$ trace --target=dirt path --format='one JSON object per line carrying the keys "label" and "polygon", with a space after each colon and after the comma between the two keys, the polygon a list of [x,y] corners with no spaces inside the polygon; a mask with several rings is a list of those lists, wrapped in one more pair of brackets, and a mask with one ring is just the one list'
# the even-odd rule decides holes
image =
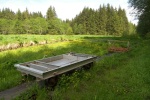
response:
{"label": "dirt path", "polygon": [[29,87],[34,83],[24,83],[20,85],[10,89],[8,89],[4,91],[0,92],[0,99],[9,100],[10,100],[15,97],[17,96],[28,89],[28,87]]}

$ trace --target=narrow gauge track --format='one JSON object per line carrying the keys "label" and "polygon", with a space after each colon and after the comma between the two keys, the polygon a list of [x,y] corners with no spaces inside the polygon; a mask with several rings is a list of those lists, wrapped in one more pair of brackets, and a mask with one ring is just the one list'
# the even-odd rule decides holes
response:
{"label": "narrow gauge track", "polygon": [[[31,81],[33,82],[24,83],[10,89],[8,89],[4,91],[0,92],[0,99],[8,100],[12,100],[11,99],[16,97],[17,96],[18,96],[29,88],[33,86],[35,82],[36,84],[37,83],[39,85],[43,85],[41,80],[40,82],[39,80],[38,82],[35,81]],[[118,54],[116,53],[109,53],[107,54],[106,54],[102,56],[97,57],[96,62],[97,62],[105,58],[105,57],[109,57],[115,55],[113,54]],[[56,85],[56,82],[55,82],[51,84],[53,85],[52,86]],[[53,82],[53,78],[52,77],[50,81]],[[88,65],[87,67],[89,67]]]}
{"label": "narrow gauge track", "polygon": [[4,91],[0,92],[0,99],[1,99],[4,100],[2,99],[6,100],[10,100],[15,97],[27,90],[32,84],[33,83],[24,83],[22,84],[17,86],[10,89],[8,89]]}

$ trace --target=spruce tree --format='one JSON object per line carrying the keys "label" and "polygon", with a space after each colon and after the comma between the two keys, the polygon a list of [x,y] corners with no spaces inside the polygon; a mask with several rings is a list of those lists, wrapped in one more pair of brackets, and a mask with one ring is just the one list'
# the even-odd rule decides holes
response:
{"label": "spruce tree", "polygon": [[54,7],[50,6],[47,11],[46,15],[46,19],[49,20],[53,20],[53,19],[57,18],[56,12]]}
{"label": "spruce tree", "polygon": [[26,7],[26,9],[22,14],[22,19],[25,20],[30,18],[30,15],[28,9]]}
{"label": "spruce tree", "polygon": [[98,29],[99,34],[107,35],[105,34],[107,34],[106,31],[107,17],[107,13],[105,5],[104,4],[102,8],[101,5],[98,10],[98,17],[99,21],[98,19],[98,25],[97,26],[99,30]]}
{"label": "spruce tree", "polygon": [[19,8],[16,14],[17,19],[19,20],[23,20],[21,11],[20,10]]}

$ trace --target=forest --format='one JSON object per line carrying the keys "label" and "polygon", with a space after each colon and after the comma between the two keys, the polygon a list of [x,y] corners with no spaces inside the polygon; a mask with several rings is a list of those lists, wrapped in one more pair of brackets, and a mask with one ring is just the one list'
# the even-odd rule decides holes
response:
{"label": "forest", "polygon": [[90,35],[88,34],[95,35],[109,35],[120,36],[124,35],[135,34],[135,30],[136,26],[130,22],[128,21],[125,10],[120,7],[118,9],[113,7],[109,4],[105,5],[100,5],[100,7],[99,8],[95,10],[91,8],[86,7],[77,15],[71,20],[68,19],[64,20],[59,19],[56,12],[54,7],[50,6],[47,11],[45,16],[40,12],[30,12],[27,7],[26,10],[22,12],[18,9],[16,13],[9,8],[4,8],[0,10],[0,34],[34,34],[43,35],[47,34],[54,35],[69,35],[73,34],[78,35]]}

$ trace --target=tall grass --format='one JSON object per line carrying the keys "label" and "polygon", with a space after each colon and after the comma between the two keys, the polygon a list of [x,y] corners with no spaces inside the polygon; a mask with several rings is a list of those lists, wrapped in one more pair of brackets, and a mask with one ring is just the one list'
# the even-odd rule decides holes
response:
{"label": "tall grass", "polygon": [[[16,98],[17,100],[22,99],[26,100],[32,97],[36,99],[42,100],[43,99],[47,100],[51,99],[56,100],[103,100],[113,100],[127,99],[131,100],[136,99],[143,100],[143,99],[147,100],[150,99],[150,84],[149,86],[150,81],[149,76],[150,78],[150,62],[149,64],[150,58],[150,45],[149,47],[150,40],[143,40],[135,38],[131,40],[128,38],[124,40],[130,40],[131,42],[130,52],[117,54],[107,57],[96,63],[91,70],[87,71],[81,70],[83,71],[73,73],[71,76],[67,76],[63,75],[53,93],[46,89],[42,89],[35,85],[35,86],[20,96]],[[78,37],[74,37],[76,41],[56,43],[54,44],[40,45],[32,47],[25,47],[14,50],[10,50],[2,52],[0,52],[0,91],[13,87],[19,84],[21,84],[22,80],[21,73],[16,70],[13,65],[15,64],[42,58],[46,55],[48,57],[60,54],[71,52],[75,52],[91,54],[100,56],[108,53],[107,48],[108,50],[108,43],[102,40],[109,39],[115,39],[120,40],[125,38],[113,37],[104,37],[94,36],[96,37],[88,36],[80,36]],[[66,37],[71,39],[71,36]]]}
{"label": "tall grass", "polygon": [[[97,39],[104,38],[106,39],[106,36],[100,35],[28,35],[24,34],[26,35],[0,35],[0,46],[2,45],[6,45],[10,43],[22,43],[27,42],[25,43],[32,41],[37,42],[41,41],[46,40],[49,42],[56,40],[63,40],[61,39],[72,40],[86,39],[90,39],[97,38]],[[109,38],[107,35],[107,39],[111,38],[115,38],[113,36],[109,36]],[[119,37],[115,37],[118,39],[119,39]]]}
{"label": "tall grass", "polygon": [[57,43],[49,45],[48,44],[46,45],[30,47],[25,47],[14,50],[10,50],[2,52],[0,52],[0,87],[0,91],[4,90],[8,88],[10,88],[22,83],[22,80],[21,73],[14,68],[14,64],[19,63],[25,62],[29,61],[43,58],[46,54],[48,57],[65,53],[71,52],[75,52],[91,54],[95,55],[102,55],[108,52],[106,48],[107,48],[107,44],[103,45],[101,44],[103,43],[97,43],[93,44],[92,42],[84,41],[73,41],[71,42],[65,42]]}
{"label": "tall grass", "polygon": [[[74,87],[72,83],[66,88],[65,89],[61,88],[57,88],[54,92],[53,99],[56,100],[149,100],[150,98],[150,70],[150,54],[150,45],[149,47],[150,40],[145,40],[147,41],[138,41],[138,45],[139,46],[134,45],[131,51],[127,53],[117,54],[113,56],[104,59],[98,62],[90,71],[91,72],[84,72],[90,74],[88,80],[82,79],[80,79],[80,82],[77,87]],[[134,41],[136,42],[135,45],[137,41]]]}

